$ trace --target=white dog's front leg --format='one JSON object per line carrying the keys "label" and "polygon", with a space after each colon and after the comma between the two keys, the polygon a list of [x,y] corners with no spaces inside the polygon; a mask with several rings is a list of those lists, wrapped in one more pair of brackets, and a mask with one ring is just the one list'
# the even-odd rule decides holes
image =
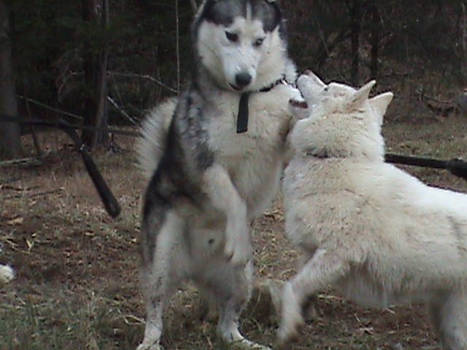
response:
{"label": "white dog's front leg", "polygon": [[323,249],[318,249],[310,260],[304,266],[295,277],[285,284],[283,288],[281,302],[282,300],[281,320],[280,327],[278,331],[278,340],[281,345],[286,343],[297,334],[297,329],[303,322],[302,307],[307,298],[330,284],[334,283],[348,272],[349,266],[343,258],[336,252]]}
{"label": "white dog's front leg", "polygon": [[251,259],[252,251],[250,240],[246,205],[240,196],[232,182],[226,170],[218,164],[215,164],[205,171],[203,178],[203,187],[215,208],[225,213],[227,220],[226,230],[225,235],[226,235],[225,254],[235,265],[244,265]]}

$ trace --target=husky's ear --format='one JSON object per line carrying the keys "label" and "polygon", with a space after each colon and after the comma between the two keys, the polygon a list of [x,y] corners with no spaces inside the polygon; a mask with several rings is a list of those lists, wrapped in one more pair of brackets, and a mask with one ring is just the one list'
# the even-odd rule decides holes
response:
{"label": "husky's ear", "polygon": [[376,82],[377,81],[373,80],[366,84],[354,93],[350,98],[350,100],[348,106],[350,110],[354,110],[360,108],[367,99],[372,88],[376,83]]}
{"label": "husky's ear", "polygon": [[369,101],[371,106],[376,112],[378,116],[381,125],[383,121],[383,117],[389,105],[393,98],[393,94],[392,92],[388,92],[376,96],[370,99]]}

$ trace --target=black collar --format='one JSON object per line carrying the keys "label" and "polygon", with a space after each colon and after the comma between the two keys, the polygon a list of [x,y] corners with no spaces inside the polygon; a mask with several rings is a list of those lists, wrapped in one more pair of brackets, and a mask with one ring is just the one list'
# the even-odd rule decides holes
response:
{"label": "black collar", "polygon": [[260,89],[256,91],[245,92],[240,95],[240,99],[239,104],[237,120],[237,134],[243,133],[247,132],[248,128],[249,110],[249,98],[250,94],[255,93],[262,93],[271,91],[275,87],[280,84],[286,83],[285,75],[282,75],[281,77],[269,85]]}

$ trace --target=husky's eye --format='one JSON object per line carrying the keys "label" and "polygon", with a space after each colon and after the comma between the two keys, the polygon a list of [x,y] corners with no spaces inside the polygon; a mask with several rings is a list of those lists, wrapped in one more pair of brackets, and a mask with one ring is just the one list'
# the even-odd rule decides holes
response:
{"label": "husky's eye", "polygon": [[260,38],[256,40],[253,44],[253,46],[258,47],[259,47],[263,44],[264,40],[264,38]]}
{"label": "husky's eye", "polygon": [[234,33],[233,33],[226,31],[225,33],[228,40],[232,42],[237,42],[238,40],[238,34]]}

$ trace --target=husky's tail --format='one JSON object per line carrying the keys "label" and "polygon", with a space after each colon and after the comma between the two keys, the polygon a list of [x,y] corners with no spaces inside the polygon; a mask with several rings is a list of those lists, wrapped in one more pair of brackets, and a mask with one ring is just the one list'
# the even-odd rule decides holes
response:
{"label": "husky's tail", "polygon": [[141,128],[142,137],[138,139],[136,146],[138,165],[146,179],[150,179],[154,172],[157,168],[160,160],[165,149],[167,133],[176,107],[177,99],[175,98],[170,98],[150,111],[142,123]]}

